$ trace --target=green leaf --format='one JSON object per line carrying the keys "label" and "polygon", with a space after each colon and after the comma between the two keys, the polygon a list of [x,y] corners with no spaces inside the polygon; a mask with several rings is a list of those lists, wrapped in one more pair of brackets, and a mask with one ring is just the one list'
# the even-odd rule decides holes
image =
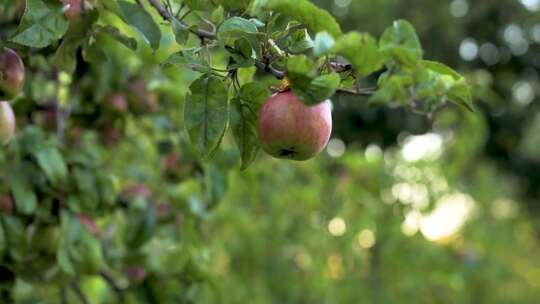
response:
{"label": "green leaf", "polygon": [[233,17],[228,19],[220,26],[218,30],[218,34],[219,38],[224,40],[245,37],[246,34],[256,34],[258,31],[257,27],[254,22],[244,18],[240,17]]}
{"label": "green leaf", "polygon": [[280,13],[291,17],[303,24],[313,33],[316,33],[326,31],[336,38],[342,34],[341,29],[339,25],[330,13],[316,6],[307,0],[269,0],[267,1],[260,1],[260,6],[264,9]]}
{"label": "green leaf", "polygon": [[181,67],[188,68],[195,71],[203,73],[211,73],[211,68],[207,61],[198,57],[194,53],[189,50],[185,50],[180,52],[172,54],[162,65],[171,65]]}
{"label": "green leaf", "polygon": [[401,64],[411,66],[415,65],[418,60],[422,59],[423,53],[422,46],[414,28],[410,23],[404,20],[399,20],[394,22],[392,26],[385,30],[380,39],[380,49],[389,57]]}
{"label": "green leaf", "polygon": [[140,6],[133,3],[122,0],[118,1],[118,5],[121,11],[123,20],[134,28],[138,32],[141,34],[145,42],[149,44],[154,50],[158,48],[160,43],[161,37],[161,32],[159,28],[152,17],[145,9]]}
{"label": "green leaf", "polygon": [[317,34],[315,38],[314,47],[314,56],[319,57],[327,53],[328,50],[334,45],[335,41],[333,37],[328,33],[328,32],[325,31],[317,33]]}
{"label": "green leaf", "polygon": [[228,115],[228,110],[227,91],[225,85],[218,77],[204,75],[189,86],[191,93],[186,96],[184,111],[184,119],[187,132],[192,143],[200,154],[203,159],[210,159],[220,144],[227,125]]}
{"label": "green leaf", "polygon": [[35,156],[40,167],[42,169],[49,180],[53,185],[58,185],[66,181],[67,175],[67,166],[60,152],[56,148],[52,147],[47,147],[36,152]]}
{"label": "green leaf", "polygon": [[295,90],[294,86],[291,86],[292,90],[296,93],[305,104],[310,105],[314,105],[328,99],[333,96],[335,92],[339,86],[341,78],[337,73],[331,73],[333,74],[322,75],[315,78],[310,84],[310,85],[306,91]]}
{"label": "green leaf", "polygon": [[464,77],[457,72],[451,68],[441,63],[427,60],[423,60],[422,65],[430,71],[442,76],[449,76],[447,77],[441,77],[441,81],[445,81],[446,87],[446,93],[448,100],[461,105],[468,109],[470,111],[474,111],[473,104],[472,96],[469,85],[467,83]]}
{"label": "green leaf", "polygon": [[212,0],[184,0],[183,3],[193,10],[205,11],[210,9],[214,7],[214,5],[212,2]]}
{"label": "green leaf", "polygon": [[231,126],[236,143],[240,151],[241,157],[241,170],[246,169],[255,159],[260,148],[259,144],[257,123],[258,121],[258,112],[260,107],[268,97],[269,93],[265,86],[259,83],[252,82],[243,86],[237,96],[231,100],[231,109],[230,118]]}
{"label": "green leaf", "polygon": [[287,47],[289,51],[294,54],[304,52],[314,46],[314,43],[312,39],[306,29],[299,29],[291,34],[287,39]]}
{"label": "green leaf", "polygon": [[59,47],[56,51],[53,61],[55,66],[64,71],[68,73],[72,73],[75,69],[76,65],[76,54],[77,50],[83,42],[83,38],[79,37],[65,37]]}
{"label": "green leaf", "polygon": [[115,40],[119,42],[128,48],[132,50],[136,50],[137,48],[137,40],[133,38],[127,36],[122,33],[115,27],[108,25],[104,26],[96,25],[95,28],[96,32],[105,34],[109,36]]}
{"label": "green leaf", "polygon": [[370,34],[351,32],[344,35],[338,39],[330,51],[335,54],[340,55],[347,59],[352,65],[356,72],[362,77],[366,76],[382,68],[384,61],[383,55],[379,50],[375,39],[369,35]]}
{"label": "green leaf", "polygon": [[49,0],[27,0],[24,14],[20,23],[11,40],[16,43],[27,46],[37,48],[42,48],[61,38],[66,32],[68,28],[68,23],[63,15],[62,6],[59,1]]}
{"label": "green leaf", "polygon": [[294,93],[299,97],[301,101],[308,105],[313,105],[323,101],[331,97],[339,86],[341,78],[338,74],[334,73],[325,75],[317,76],[315,63],[306,56],[303,55],[290,58],[287,65],[287,77],[290,83],[290,86]]}
{"label": "green leaf", "polygon": [[14,170],[9,180],[11,190],[13,194],[15,201],[15,205],[17,212],[24,214],[29,215],[34,213],[37,206],[37,197],[35,191],[34,193],[33,184],[27,174],[31,174],[35,172],[32,167],[31,163],[26,162],[22,162],[17,165]]}
{"label": "green leaf", "polygon": [[188,40],[190,31],[189,30],[185,25],[180,22],[175,17],[172,22],[172,26],[175,37],[176,42],[181,45],[185,44]]}
{"label": "green leaf", "polygon": [[244,10],[247,9],[251,1],[252,0],[216,0],[216,4],[221,5],[225,8],[230,11],[240,10]]}
{"label": "green leaf", "polygon": [[249,41],[245,38],[241,38],[234,41],[234,47],[226,47],[232,58],[237,68],[238,67],[249,67],[255,65],[256,54],[251,45]]}

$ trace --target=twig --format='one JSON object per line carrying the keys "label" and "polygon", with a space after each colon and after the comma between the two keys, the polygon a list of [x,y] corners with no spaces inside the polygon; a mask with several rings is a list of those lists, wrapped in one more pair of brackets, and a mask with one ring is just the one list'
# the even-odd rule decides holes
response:
{"label": "twig", "polygon": [[113,277],[108,273],[104,271],[101,271],[100,274],[101,277],[109,284],[116,294],[120,303],[124,303],[125,302],[124,295],[124,290],[120,287],[118,285],[115,281]]}
{"label": "twig", "polygon": [[362,96],[370,96],[374,94],[375,93],[375,89],[371,89],[357,90],[340,88],[335,92],[344,94]]}
{"label": "twig", "polygon": [[72,282],[70,285],[79,299],[81,303],[85,304],[89,304],[89,302],[84,294],[80,288],[80,287],[76,281],[72,281]]}

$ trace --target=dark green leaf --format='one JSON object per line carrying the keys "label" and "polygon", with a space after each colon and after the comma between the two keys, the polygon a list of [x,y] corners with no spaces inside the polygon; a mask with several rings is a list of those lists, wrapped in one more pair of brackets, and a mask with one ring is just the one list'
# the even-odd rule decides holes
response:
{"label": "dark green leaf", "polygon": [[131,25],[135,30],[141,34],[147,44],[148,43],[153,49],[157,49],[159,46],[161,38],[161,32],[159,28],[152,17],[145,9],[138,5],[122,0],[118,1],[118,5],[122,13],[123,20],[127,23]]}
{"label": "dark green leaf", "polygon": [[184,118],[185,124],[190,140],[200,154],[203,159],[210,159],[219,146],[227,125],[228,115],[228,110],[227,91],[223,82],[218,77],[202,75],[203,77],[195,81],[190,87],[191,93],[186,96],[184,112]]}
{"label": "dark green leaf", "polygon": [[33,214],[37,206],[37,197],[35,191],[34,193],[33,184],[30,178],[27,174],[32,174],[35,172],[32,167],[32,164],[27,162],[22,162],[17,165],[13,171],[13,173],[9,179],[11,191],[12,191],[15,201],[15,205],[17,212],[28,215]]}
{"label": "dark green leaf", "polygon": [[190,33],[189,29],[183,24],[176,19],[175,18],[172,22],[172,26],[175,37],[175,39],[177,43],[182,45],[186,43],[189,37],[189,33]]}
{"label": "dark green leaf", "polygon": [[260,107],[268,97],[269,93],[265,86],[258,83],[253,82],[247,84],[242,87],[239,93],[231,102],[231,109],[230,118],[231,126],[235,140],[240,151],[242,164],[240,169],[246,169],[255,159],[260,148],[257,129],[258,113]]}
{"label": "dark green leaf", "polygon": [[66,180],[67,174],[67,166],[60,152],[56,148],[52,147],[47,147],[36,152],[35,156],[40,167],[42,169],[49,180],[53,185],[58,185]]}
{"label": "dark green leaf", "polygon": [[11,40],[16,43],[30,47],[41,48],[48,46],[53,42],[61,38],[66,32],[68,28],[68,23],[63,14],[61,2],[50,0],[45,1],[39,0],[27,0],[24,14],[18,27]]}
{"label": "dark green leaf", "polygon": [[99,33],[103,33],[108,35],[125,46],[133,50],[137,50],[137,41],[134,39],[125,35],[122,33],[115,27],[108,25],[106,26],[96,26],[96,31]]}

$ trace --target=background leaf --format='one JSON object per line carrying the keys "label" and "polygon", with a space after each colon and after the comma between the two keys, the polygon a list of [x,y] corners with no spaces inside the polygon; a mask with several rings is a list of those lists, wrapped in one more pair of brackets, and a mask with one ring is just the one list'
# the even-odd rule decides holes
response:
{"label": "background leaf", "polygon": [[198,151],[203,159],[209,159],[218,148],[227,125],[228,115],[228,109],[227,92],[223,83],[218,77],[203,75],[190,86],[191,93],[186,96],[184,112],[185,125],[190,139],[192,143]]}
{"label": "background leaf", "polygon": [[40,0],[26,0],[26,7],[21,21],[11,40],[16,43],[27,46],[37,48],[42,48],[61,38],[66,32],[68,28],[68,23],[63,14],[61,3],[51,0],[44,1]]}

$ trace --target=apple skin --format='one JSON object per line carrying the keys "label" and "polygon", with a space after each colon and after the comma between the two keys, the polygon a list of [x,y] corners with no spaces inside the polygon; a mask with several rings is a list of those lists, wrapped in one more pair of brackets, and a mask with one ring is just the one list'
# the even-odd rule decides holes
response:
{"label": "apple skin", "polygon": [[24,64],[18,54],[13,50],[8,48],[4,48],[2,53],[0,56],[0,71],[1,75],[0,84],[0,98],[12,99],[14,97],[20,92],[22,88],[24,83],[25,73],[25,69]]}
{"label": "apple skin", "polygon": [[147,87],[146,81],[142,79],[136,79],[128,85],[128,92],[127,97],[130,109],[132,113],[137,114],[142,114],[153,113],[157,111],[159,107],[158,95],[154,92],[150,91]]}
{"label": "apple skin", "polygon": [[4,101],[0,101],[0,145],[7,145],[12,138],[15,132],[15,128],[16,124],[15,115],[11,106],[8,102]]}
{"label": "apple skin", "polygon": [[69,7],[64,13],[64,14],[68,20],[70,20],[77,19],[81,14],[82,13],[81,0],[59,0],[61,1],[63,5],[69,5]]}
{"label": "apple skin", "polygon": [[276,158],[301,161],[310,159],[322,151],[327,144],[329,140],[332,128],[331,105],[330,101],[326,100],[316,105],[308,106],[303,103],[294,95],[292,91],[287,91],[273,94],[263,105],[259,113],[258,130],[260,140],[263,150],[270,155]]}
{"label": "apple skin", "polygon": [[128,111],[128,102],[126,96],[121,93],[114,93],[107,97],[106,102],[107,107],[114,112],[119,113],[124,113]]}

